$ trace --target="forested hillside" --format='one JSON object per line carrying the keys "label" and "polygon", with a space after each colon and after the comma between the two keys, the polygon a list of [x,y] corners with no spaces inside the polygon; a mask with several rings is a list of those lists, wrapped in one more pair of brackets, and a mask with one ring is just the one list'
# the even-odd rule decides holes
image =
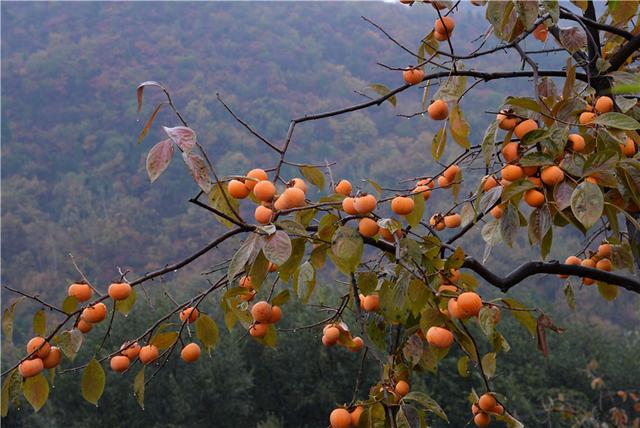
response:
{"label": "forested hillside", "polygon": [[[222,227],[211,216],[186,201],[198,191],[183,165],[176,161],[152,187],[144,168],[147,149],[164,137],[160,125],[178,126],[169,109],[163,109],[142,145],[136,144],[138,133],[162,95],[147,88],[142,115],[136,116],[135,88],[141,81],[154,80],[167,84],[180,111],[207,150],[222,175],[273,165],[277,159],[232,119],[215,97],[217,93],[245,120],[273,141],[283,141],[291,117],[348,106],[376,93],[366,86],[374,82],[397,87],[402,76],[375,64],[379,62],[399,68],[416,61],[360,17],[365,16],[408,45],[426,34],[432,11],[384,3],[104,3],[2,3],[2,284],[48,297],[57,296],[77,277],[69,252],[89,278],[103,288],[118,275],[118,266],[135,276],[180,259],[207,243]],[[130,379],[110,382],[99,409],[92,408],[76,393],[78,378],[60,374],[53,399],[36,415],[11,415],[9,423],[14,426],[117,426],[125,417],[129,426],[202,426],[217,420],[218,426],[322,426],[336,395],[348,400],[359,363],[357,356],[322,349],[318,362],[319,331],[308,330],[285,336],[275,352],[247,343],[240,347],[230,346],[247,339],[229,334],[220,322],[222,340],[214,352],[195,367],[171,367],[164,375],[168,380],[148,387],[147,410],[141,414],[130,392]],[[597,371],[613,389],[634,386],[628,372],[638,372],[638,364],[630,359],[640,351],[638,300],[634,294],[607,304],[596,296],[597,290],[575,287],[577,310],[569,310],[560,279],[538,276],[513,293],[543,306],[569,332],[551,339],[551,358],[527,355],[535,340],[515,331],[510,354],[497,380],[516,402],[528,426],[539,426],[544,415],[542,402],[563,392],[587,406],[599,397],[583,370],[592,359],[601,363]],[[400,95],[397,108],[386,102],[380,107],[301,126],[289,160],[314,163],[335,162],[334,175],[354,180],[375,176],[383,186],[398,187],[399,180],[425,174],[437,166],[430,157],[434,126],[422,117],[402,118],[422,110],[420,90]],[[170,303],[156,288],[161,287],[176,298],[207,285],[200,272],[232,255],[217,252],[180,272],[145,286],[152,298],[139,297],[133,319],[147,322]],[[492,110],[506,96],[527,91],[528,80],[485,84],[462,102],[477,142]],[[447,392],[469,388],[469,381],[430,375],[414,382],[442,401],[454,427],[464,425],[466,417],[455,410],[466,405],[459,397],[447,404]],[[466,50],[479,45],[484,28],[480,9],[460,16],[455,43]],[[502,273],[527,257],[538,257],[522,234],[514,249],[495,249],[488,263]],[[17,304],[14,342],[22,349],[30,327],[26,302]],[[512,55],[500,53],[481,62],[489,72],[519,63]],[[556,258],[563,257],[563,248],[579,248],[582,236],[569,232],[559,236]],[[335,297],[329,277],[315,291],[318,302]],[[293,313],[284,323],[291,328],[314,321]],[[467,241],[480,259],[484,248],[478,232]],[[526,370],[527,379],[512,379],[508,365]],[[18,354],[4,338],[2,359]],[[15,296],[2,289],[3,307]],[[551,56],[540,60],[550,67],[559,61]],[[618,326],[637,328],[623,337]],[[434,210],[440,204],[436,196],[428,202]],[[608,352],[616,347],[620,357],[614,360]],[[455,367],[454,354],[446,362]]]}

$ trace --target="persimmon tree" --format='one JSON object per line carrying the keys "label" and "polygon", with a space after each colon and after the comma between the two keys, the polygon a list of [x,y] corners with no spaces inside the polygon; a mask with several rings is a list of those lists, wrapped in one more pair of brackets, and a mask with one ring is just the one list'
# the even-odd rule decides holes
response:
{"label": "persimmon tree", "polygon": [[[431,30],[413,49],[401,43],[380,24],[364,19],[415,60],[411,67],[378,64],[396,75],[400,85],[393,89],[374,83],[365,102],[325,113],[309,114],[292,119],[282,141],[271,141],[235,113],[219,94],[218,99],[235,121],[274,153],[273,165],[222,177],[165,86],[152,80],[137,87],[138,114],[142,108],[144,91],[160,90],[167,99],[155,107],[137,140],[143,142],[161,108],[171,108],[178,122],[162,128],[168,137],[150,148],[145,166],[153,183],[179,153],[198,187],[188,202],[210,212],[227,230],[193,255],[132,280],[121,270],[105,294],[84,276],[69,286],[61,306],[14,288],[6,289],[22,296],[3,311],[3,332],[11,338],[14,306],[23,299],[35,303],[34,334],[22,358],[3,371],[2,414],[6,416],[11,401],[21,392],[37,412],[46,401],[54,374],[81,372],[81,393],[88,402],[98,403],[106,381],[105,366],[118,373],[133,371],[133,391],[143,407],[145,386],[160,373],[171,357],[192,363],[216,344],[220,331],[214,319],[218,313],[229,331],[241,330],[247,339],[275,348],[278,333],[313,328],[323,333],[317,344],[362,353],[362,363],[380,367],[380,378],[359,401],[360,375],[356,377],[354,398],[335,397],[342,404],[326,411],[331,427],[425,427],[429,417],[448,418],[440,406],[424,392],[411,390],[410,374],[438,371],[438,364],[454,346],[462,351],[455,377],[478,372],[476,388],[469,392],[468,419],[482,428],[497,419],[521,427],[507,397],[491,385],[501,355],[510,348],[498,325],[505,312],[511,314],[537,339],[540,351],[547,355],[546,330],[561,331],[543,311],[510,298],[508,291],[529,277],[542,274],[557,276],[571,304],[576,286],[611,300],[622,293],[640,293],[640,282],[633,266],[638,263],[640,187],[638,72],[640,29],[637,18],[638,2],[609,2],[598,17],[593,2],[585,0],[564,6],[555,1],[512,0],[459,2],[402,2],[432,10]],[[413,92],[422,98],[422,109],[406,117],[428,122],[434,129],[431,174],[401,180],[398,188],[383,188],[371,177],[353,183],[332,175],[332,163],[297,163],[288,157],[296,129],[306,123],[388,104],[396,105],[401,92]],[[209,286],[183,302],[141,331],[127,331],[128,340],[112,349],[106,347],[114,319],[135,310],[137,286],[172,273],[224,245],[234,237],[242,237],[241,245],[209,275]],[[461,104],[477,87],[493,80],[527,79],[532,82],[530,97],[506,97],[501,105],[487,106],[487,118],[482,140],[474,141]],[[329,314],[312,325],[279,327],[290,299],[309,303],[322,272],[332,272],[340,298],[325,310]],[[468,7],[484,7],[488,26],[480,47],[464,54],[454,48],[457,10]],[[532,249],[531,259],[503,276],[484,266],[493,246],[513,246],[518,233],[526,233]],[[566,228],[579,229],[586,243],[562,261],[546,261],[555,239]],[[102,322],[109,325],[91,359],[80,363],[73,360],[94,325]],[[514,52],[521,64],[506,61],[501,71],[479,71],[473,61],[505,51]],[[563,69],[540,69],[535,56],[551,52],[567,56]],[[476,232],[486,242],[484,254],[475,256],[464,250],[462,238]],[[434,212],[431,197],[452,202],[446,211]],[[499,298],[483,298],[480,285],[497,288]],[[208,306],[205,297],[220,292],[220,307]],[[457,153],[452,162],[439,162],[446,150]],[[524,50],[528,41],[541,49]]]}

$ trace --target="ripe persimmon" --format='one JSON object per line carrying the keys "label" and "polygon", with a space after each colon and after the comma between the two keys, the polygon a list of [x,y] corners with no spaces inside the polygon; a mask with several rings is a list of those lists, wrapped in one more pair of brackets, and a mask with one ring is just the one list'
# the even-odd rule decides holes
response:
{"label": "ripe persimmon", "polygon": [[282,200],[284,207],[280,209],[287,209],[300,207],[304,206],[305,202],[305,192],[301,189],[297,187],[291,187],[286,189],[278,199],[278,201]]}
{"label": "ripe persimmon", "polygon": [[400,215],[407,215],[413,212],[414,206],[414,202],[412,198],[408,197],[399,196],[394,198],[391,202],[391,208],[394,213]]}
{"label": "ripe persimmon", "polygon": [[444,100],[438,99],[430,104],[427,110],[429,117],[434,120],[443,120],[447,118],[449,111],[448,106]]}
{"label": "ripe persimmon", "polygon": [[524,195],[524,199],[527,204],[532,207],[539,207],[543,205],[545,201],[545,198],[543,193],[535,189],[531,189],[526,191]]}
{"label": "ripe persimmon", "polygon": [[35,376],[40,373],[41,373],[44,367],[42,359],[38,358],[34,358],[36,359],[26,360],[19,364],[19,373],[22,377],[26,378]]}
{"label": "ripe persimmon", "polygon": [[120,353],[125,356],[131,360],[133,360],[138,357],[139,353],[140,353],[141,347],[138,342],[126,342],[122,344],[120,349]]}
{"label": "ripe persimmon", "polygon": [[596,261],[591,258],[587,258],[583,260],[582,260],[580,264],[584,267],[595,268],[597,263]]}
{"label": "ripe persimmon", "polygon": [[254,216],[257,222],[261,224],[269,224],[273,215],[273,210],[267,207],[260,205],[258,205],[255,210],[254,212]]}
{"label": "ripe persimmon", "polygon": [[139,358],[142,364],[146,365],[154,361],[158,358],[159,354],[158,348],[154,345],[146,345],[141,348],[139,354]]}
{"label": "ripe persimmon", "polygon": [[503,415],[504,413],[504,407],[500,404],[498,402],[491,412],[492,413],[500,415]]}
{"label": "ripe persimmon", "polygon": [[496,399],[492,394],[486,393],[480,397],[478,402],[478,406],[481,410],[486,412],[490,411],[495,407],[497,403]]}
{"label": "ripe persimmon", "polygon": [[352,352],[357,352],[361,350],[364,345],[363,339],[359,337],[353,337],[351,345],[350,343],[349,350]]}
{"label": "ripe persimmon", "polygon": [[186,308],[180,312],[179,316],[180,320],[184,323],[186,319],[188,324],[194,323],[197,319],[199,315],[199,312],[197,308],[193,307],[188,307]]}
{"label": "ripe persimmon", "polygon": [[410,390],[410,386],[409,383],[403,380],[401,380],[396,383],[395,388],[394,388],[396,393],[401,397],[403,397],[408,394]]}
{"label": "ripe persimmon", "polygon": [[349,428],[351,425],[351,416],[347,410],[343,408],[336,408],[331,412],[330,417],[330,424],[331,428]]}
{"label": "ripe persimmon", "polygon": [[360,405],[359,405],[350,413],[351,423],[352,427],[358,427],[359,425],[360,418],[362,414],[364,411],[364,407]]}
{"label": "ripe persimmon", "polygon": [[502,170],[502,177],[507,180],[512,182],[517,180],[521,178],[524,174],[524,173],[521,167],[517,165],[506,165]]}
{"label": "ripe persimmon", "polygon": [[282,311],[280,307],[278,306],[272,306],[271,315],[268,321],[268,323],[273,324],[278,323],[282,318]]}
{"label": "ripe persimmon", "polygon": [[534,38],[542,42],[546,42],[548,35],[548,31],[547,26],[541,23],[534,29],[533,34]]}
{"label": "ripe persimmon", "polygon": [[44,368],[48,369],[57,367],[60,363],[62,358],[62,353],[59,347],[52,346],[48,355],[42,360]]}
{"label": "ripe persimmon", "polygon": [[487,192],[498,185],[498,181],[492,175],[488,175],[483,178],[481,182],[483,191]]}
{"label": "ripe persimmon", "polygon": [[609,112],[613,110],[614,105],[613,101],[610,97],[606,96],[601,96],[596,100],[595,107],[595,111],[600,114]]}
{"label": "ripe persimmon", "polygon": [[78,330],[79,330],[84,334],[88,333],[93,327],[93,324],[85,321],[84,319],[80,318],[77,325]]}
{"label": "ripe persimmon", "polygon": [[305,181],[301,178],[295,178],[291,180],[292,187],[295,188],[302,190],[306,195],[307,190],[307,186]]}
{"label": "ripe persimmon", "polygon": [[260,301],[256,303],[252,306],[251,313],[255,321],[262,323],[267,323],[271,317],[272,313],[272,305],[265,301]]}
{"label": "ripe persimmon", "polygon": [[444,223],[447,228],[456,228],[460,226],[461,222],[461,218],[460,214],[455,213],[455,214],[446,215],[444,218]]}
{"label": "ripe persimmon", "polygon": [[518,151],[519,145],[518,143],[514,142],[509,142],[502,148],[501,152],[506,162],[509,163],[516,161],[519,157]]}
{"label": "ripe persimmon", "polygon": [[379,296],[376,294],[372,294],[365,297],[363,307],[365,311],[369,312],[373,312],[379,309]]}
{"label": "ripe persimmon", "polygon": [[68,288],[68,295],[76,298],[80,302],[87,301],[91,299],[93,292],[91,288],[87,283],[83,282],[73,282]]}
{"label": "ripe persimmon", "polygon": [[37,336],[29,340],[26,347],[27,354],[31,354],[37,350],[37,352],[30,357],[32,358],[41,358],[41,359],[45,358],[49,355],[51,347],[49,343],[43,337]]}
{"label": "ripe persimmon", "polygon": [[346,196],[350,195],[352,191],[352,187],[351,183],[347,180],[343,179],[335,186],[335,192],[342,195]]}
{"label": "ripe persimmon", "polygon": [[407,68],[403,71],[403,78],[406,84],[413,85],[420,83],[424,77],[425,73],[421,68],[415,68],[411,67]]}
{"label": "ripe persimmon", "polygon": [[594,121],[596,117],[595,113],[584,111],[586,112],[582,112],[579,116],[579,124],[585,126],[589,125],[590,123]]}
{"label": "ripe persimmon", "polygon": [[275,194],[276,190],[275,185],[271,181],[263,180],[254,185],[253,193],[257,199],[264,202],[268,202],[272,200]]}
{"label": "ripe persimmon", "polygon": [[267,334],[268,330],[268,324],[264,323],[255,323],[250,327],[249,332],[249,334],[253,337],[259,338],[263,338]]}
{"label": "ripe persimmon", "polygon": [[600,270],[609,271],[613,270],[612,269],[612,265],[611,261],[607,258],[601,258],[596,264],[596,268]]}
{"label": "ripe persimmon", "polygon": [[[395,241],[394,237],[391,233],[388,228],[379,227],[379,232],[382,238],[387,241],[391,242]],[[404,235],[404,234],[402,230],[398,229],[399,230],[396,230],[395,234],[400,240]]]}
{"label": "ripe persimmon", "polygon": [[369,194],[355,198],[353,204],[356,211],[361,214],[367,214],[375,210],[377,206],[377,201],[375,197]]}
{"label": "ripe persimmon", "polygon": [[201,355],[201,351],[200,346],[196,343],[188,343],[181,351],[181,357],[184,362],[191,363],[197,361]]}
{"label": "ripe persimmon", "polygon": [[586,143],[583,137],[579,134],[571,134],[568,136],[568,140],[570,144],[571,149],[575,152],[581,153],[584,151],[586,147]]}
{"label": "ripe persimmon", "polygon": [[447,308],[448,312],[451,317],[461,319],[465,319],[470,317],[471,316],[464,311],[463,311],[458,304],[457,299],[458,298],[451,298],[448,303]]}
{"label": "ripe persimmon", "polygon": [[530,166],[528,167],[522,167],[524,175],[531,178],[538,172],[538,167],[536,166]]}
{"label": "ripe persimmon", "polygon": [[446,34],[451,35],[455,27],[455,22],[453,18],[449,16],[444,16],[437,18],[434,24],[434,30],[442,34]]}
{"label": "ripe persimmon", "polygon": [[445,189],[450,187],[452,183],[451,182],[448,178],[443,175],[439,177],[438,177],[437,181],[438,183],[438,187],[441,188],[445,188]]}
{"label": "ripe persimmon", "polygon": [[490,214],[496,219],[500,219],[504,214],[504,209],[499,205],[496,206],[490,210]]}
{"label": "ripe persimmon", "polygon": [[535,121],[531,119],[527,119],[518,124],[514,129],[514,133],[518,138],[522,140],[528,133],[534,130],[538,129],[538,125]]}
{"label": "ripe persimmon", "polygon": [[416,194],[420,194],[424,197],[423,198],[425,201],[429,199],[431,192],[429,187],[425,185],[418,185],[413,189],[412,193]]}
{"label": "ripe persimmon", "polygon": [[278,267],[277,265],[271,262],[269,262],[268,269],[269,272],[273,272],[277,271]]}
{"label": "ripe persimmon", "polygon": [[478,412],[474,417],[474,423],[477,427],[482,428],[489,426],[489,425],[491,421],[490,416],[486,413],[482,412]]}
{"label": "ripe persimmon", "polygon": [[636,146],[634,142],[631,138],[627,138],[624,144],[620,144],[621,150],[624,155],[628,157],[631,157],[635,155],[636,151]]}
{"label": "ripe persimmon", "polygon": [[358,212],[355,208],[354,203],[354,198],[348,197],[342,201],[342,208],[346,213],[350,215],[354,215],[358,214]]}
{"label": "ripe persimmon", "polygon": [[457,303],[460,309],[469,315],[474,316],[478,315],[483,305],[482,300],[478,294],[474,292],[465,292],[459,295]]}
{"label": "ripe persimmon", "polygon": [[268,175],[264,170],[260,169],[253,169],[246,174],[247,177],[255,179],[256,180],[246,180],[244,183],[247,188],[251,191],[259,181],[268,180]]}
{"label": "ripe persimmon", "polygon": [[556,185],[560,183],[564,180],[564,172],[559,167],[554,165],[555,166],[550,166],[543,169],[541,173],[541,181],[547,185],[552,186]]}
{"label": "ripe persimmon", "polygon": [[340,331],[337,327],[333,326],[330,326],[324,330],[324,335],[327,339],[327,341],[334,343],[336,343],[339,339],[340,335]]}
{"label": "ripe persimmon", "polygon": [[510,112],[506,110],[502,110],[501,112],[497,114],[496,119],[498,123],[499,128],[503,130],[513,130],[518,123],[518,118],[516,117],[510,116]]}
{"label": "ripe persimmon", "polygon": [[[572,265],[581,265],[582,260],[579,258],[575,256],[570,256],[565,260],[565,264]],[[559,274],[558,277],[563,278],[563,279],[568,277],[568,275],[563,274]]]}
{"label": "ripe persimmon", "polygon": [[110,366],[113,371],[121,373],[125,371],[129,368],[130,362],[129,358],[125,356],[121,355],[115,355],[117,356],[113,356],[110,360]]}
{"label": "ripe persimmon", "polygon": [[250,189],[242,181],[233,179],[228,182],[227,186],[228,192],[230,196],[236,199],[243,199],[247,197],[250,193]]}
{"label": "ripe persimmon", "polygon": [[108,289],[108,293],[111,298],[116,301],[125,300],[130,296],[132,288],[128,283],[123,282],[111,283]]}
{"label": "ripe persimmon", "polygon": [[441,284],[438,289],[438,292],[441,293],[454,294],[458,291],[456,286],[451,284]]}
{"label": "ripe persimmon", "polygon": [[612,248],[611,244],[605,243],[604,243],[600,245],[599,246],[597,250],[597,256],[601,258],[607,258],[611,257],[612,253]]}
{"label": "ripe persimmon", "polygon": [[434,38],[438,41],[442,42],[443,41],[448,40],[449,36],[448,38],[447,34],[438,32],[434,30],[433,35],[434,33]]}
{"label": "ripe persimmon", "polygon": [[440,231],[444,230],[446,226],[444,222],[444,218],[439,214],[434,214],[430,219],[429,223],[436,231]]}
{"label": "ripe persimmon", "polygon": [[376,221],[370,218],[363,218],[359,220],[358,229],[360,234],[366,237],[370,238],[374,236],[378,233],[379,227]]}
{"label": "ripe persimmon", "polygon": [[452,165],[451,165],[444,171],[442,175],[448,179],[451,182],[455,181],[455,180],[457,176],[460,171],[460,167],[458,165],[454,164]]}
{"label": "ripe persimmon", "polygon": [[448,348],[453,343],[454,339],[453,334],[448,330],[442,327],[432,326],[427,331],[426,337],[429,344],[437,348]]}
{"label": "ripe persimmon", "polygon": [[416,184],[419,186],[426,186],[429,188],[433,188],[435,184],[433,179],[430,177],[419,180]]}
{"label": "ripe persimmon", "polygon": [[528,181],[529,181],[534,184],[535,187],[540,188],[542,187],[543,183],[541,179],[537,177],[527,177]]}
{"label": "ripe persimmon", "polygon": [[86,322],[94,324],[102,321],[106,318],[107,310],[106,306],[100,302],[88,307],[83,310],[81,316]]}

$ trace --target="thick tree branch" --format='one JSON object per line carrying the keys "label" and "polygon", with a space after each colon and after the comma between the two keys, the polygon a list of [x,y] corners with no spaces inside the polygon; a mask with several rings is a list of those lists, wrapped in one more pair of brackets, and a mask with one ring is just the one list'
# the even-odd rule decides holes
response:
{"label": "thick tree branch", "polygon": [[581,21],[588,27],[598,30],[600,30],[623,37],[627,40],[631,40],[634,36],[632,34],[624,30],[617,27],[600,23],[587,17],[581,17],[569,12],[568,10],[561,6],[560,11],[560,18],[565,19],[576,21]]}
{"label": "thick tree branch", "polygon": [[639,50],[640,50],[640,34],[638,34],[622,46],[611,56],[609,60],[610,66],[607,72],[617,71],[626,61],[629,57]]}

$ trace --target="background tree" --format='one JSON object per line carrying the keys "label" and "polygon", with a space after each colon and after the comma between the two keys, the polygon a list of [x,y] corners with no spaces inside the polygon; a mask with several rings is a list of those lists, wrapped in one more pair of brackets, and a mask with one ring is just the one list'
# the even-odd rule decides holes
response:
{"label": "background tree", "polygon": [[[409,83],[393,90],[377,85],[372,88],[382,96],[349,108],[292,120],[283,144],[275,144],[244,122],[219,99],[237,121],[274,152],[280,161],[269,171],[280,195],[264,227],[245,222],[236,199],[248,195],[257,174],[220,177],[164,87],[149,81],[138,87],[139,105],[145,86],[161,87],[167,98],[158,108],[171,108],[183,125],[165,130],[170,138],[151,150],[146,168],[153,181],[162,172],[174,149],[180,150],[201,191],[189,201],[211,212],[233,228],[190,257],[128,283],[123,272],[111,297],[125,297],[118,309],[125,313],[135,297],[128,289],[180,268],[239,234],[249,234],[232,258],[212,269],[210,288],[169,310],[167,317],[153,322],[139,339],[165,350],[151,378],[164,366],[189,332],[186,317],[176,326],[161,324],[187,307],[197,307],[210,292],[226,287],[221,304],[228,328],[239,322],[254,335],[262,336],[261,325],[270,318],[242,300],[254,299],[245,277],[251,275],[251,288],[259,291],[270,261],[277,266],[279,280],[292,280],[293,292],[304,302],[315,286],[316,274],[328,257],[347,280],[340,303],[327,308],[331,316],[316,326],[343,319],[354,327],[360,324],[367,353],[384,368],[369,400],[363,401],[366,424],[387,418],[391,424],[413,424],[426,410],[443,415],[429,398],[414,391],[398,401],[407,370],[434,370],[454,336],[464,353],[458,364],[462,375],[469,360],[477,362],[487,396],[479,404],[485,411],[503,413],[482,404],[496,399],[511,412],[493,416],[516,424],[506,397],[494,394],[488,379],[494,375],[496,353],[509,347],[495,327],[500,309],[507,310],[538,336],[539,346],[546,355],[545,328],[557,329],[539,308],[527,308],[510,299],[498,298],[477,306],[476,279],[456,269],[467,268],[504,292],[528,276],[540,273],[580,276],[586,285],[597,280],[600,292],[608,299],[616,296],[616,285],[638,292],[638,279],[608,272],[612,266],[633,268],[629,232],[619,229],[618,210],[633,227],[637,201],[637,161],[623,158],[635,155],[637,140],[636,102],[634,97],[611,97],[609,78],[632,82],[623,92],[635,91],[630,74],[612,74],[637,51],[638,38],[623,30],[636,10],[609,8],[613,25],[590,24],[620,38],[611,42],[609,64],[594,66],[603,54],[597,36],[581,34],[577,28],[561,30],[553,25],[563,11],[558,5],[504,4],[488,3],[486,13],[495,33],[504,43],[495,48],[458,57],[448,41],[449,51],[439,51],[435,39],[449,40],[455,29],[440,11],[433,27],[446,30],[428,34],[416,55],[419,65],[403,74]],[[433,103],[423,111],[436,120],[449,119],[435,134],[432,153],[436,162],[442,156],[448,135],[466,150],[431,177],[414,178],[422,188],[383,189],[373,181],[368,182],[376,196],[364,194],[365,189],[334,183],[330,164],[296,164],[286,159],[297,125],[379,105],[414,85],[441,78]],[[453,244],[490,214],[497,219],[482,226],[486,257],[498,241],[513,242],[517,227],[528,222],[530,243],[539,243],[543,259],[550,249],[553,231],[570,224],[589,234],[589,243],[606,241],[603,247],[585,248],[575,252],[586,260],[582,265],[530,262],[501,278]],[[472,147],[468,140],[469,127],[457,105],[479,82],[532,76],[536,98],[507,98],[497,121],[489,126],[482,144]],[[570,61],[566,71],[541,69],[518,44],[532,32],[542,38],[546,26],[584,70],[584,74]],[[74,329],[57,336],[66,322],[99,321],[106,313],[93,317],[70,298],[61,309],[28,293],[27,297],[64,316],[64,322],[47,332],[47,339],[56,341],[70,357],[82,336]],[[504,49],[515,49],[532,70],[481,72],[464,70],[462,64]],[[298,168],[307,181],[323,189],[323,168],[336,195],[305,200],[305,191],[293,190],[302,183],[279,178],[290,167]],[[95,402],[100,395],[103,376],[96,360],[83,367],[84,398]],[[438,213],[423,202],[437,176],[438,185],[433,191],[453,193],[454,204]],[[196,319],[196,334],[205,347],[217,341],[217,326],[203,314]],[[40,406],[47,381],[39,374],[24,381],[24,392],[36,407]],[[472,170],[476,164],[486,171],[486,180],[473,182],[468,199],[457,200],[468,175],[457,166]],[[471,321],[462,320],[479,311],[478,324],[494,350],[482,356]],[[292,293],[287,289],[275,294],[278,277],[262,292],[272,304],[284,304]],[[341,322],[335,326],[341,344],[357,350],[360,346]],[[264,182],[251,195],[270,202],[276,189]],[[594,9],[587,3],[584,19],[564,10],[565,18],[574,17],[588,29]],[[397,219],[385,218],[382,204],[368,217],[374,202],[390,202]],[[555,95],[551,77],[565,77],[562,99]],[[7,394],[14,390],[16,372],[5,370]],[[275,345],[275,330],[269,326],[263,343]],[[35,317],[35,332],[44,337],[42,315]],[[362,314],[358,293],[365,291],[364,308],[380,314]],[[363,244],[376,248],[383,257],[363,252]],[[439,233],[441,225],[460,230],[446,236]],[[353,193],[356,212],[343,199]],[[359,220],[361,238],[348,223]],[[119,357],[119,348],[97,360]],[[490,174],[502,169],[501,185]],[[355,321],[343,312],[348,308],[355,309]],[[141,378],[139,374],[134,386],[140,398]],[[111,330],[111,322],[98,348],[99,352]],[[526,168],[533,170],[532,179],[522,178]],[[305,243],[316,244],[312,252],[304,252]],[[264,322],[256,324],[249,318],[249,305],[255,319]],[[426,205],[431,221],[422,221]],[[480,411],[477,423],[490,418]],[[292,213],[293,223],[279,218]],[[517,144],[509,146],[514,128]],[[521,198],[535,209],[522,208]],[[603,228],[591,228],[602,218]],[[497,132],[497,127],[506,128],[506,136]],[[576,84],[580,79],[594,88]],[[456,304],[464,310],[456,316]],[[468,85],[465,78],[479,79]],[[223,268],[227,275],[214,275]],[[33,348],[32,356],[44,350]]]}

